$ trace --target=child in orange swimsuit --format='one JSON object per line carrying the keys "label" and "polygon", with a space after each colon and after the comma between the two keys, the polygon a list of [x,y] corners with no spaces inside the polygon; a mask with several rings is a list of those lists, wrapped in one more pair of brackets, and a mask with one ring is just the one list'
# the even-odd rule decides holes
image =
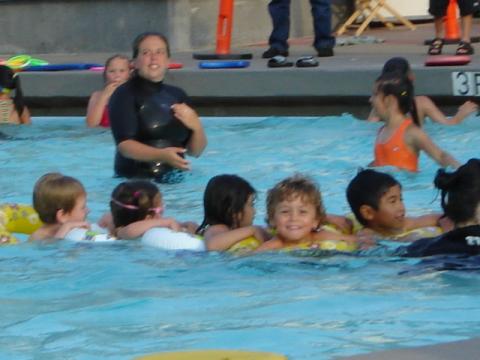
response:
{"label": "child in orange swimsuit", "polygon": [[370,99],[371,104],[385,125],[380,128],[376,138],[374,151],[375,155],[374,161],[369,165],[374,166],[394,166],[400,169],[414,172],[418,171],[418,159],[420,151],[423,151],[443,167],[450,166],[456,168],[461,164],[449,154],[438,147],[423,130],[414,124],[407,116],[413,100],[413,88],[411,82],[407,79],[395,73],[389,73],[381,76],[376,80],[374,91]]}
{"label": "child in orange swimsuit", "polygon": [[[447,117],[435,104],[428,96],[421,96],[417,95],[413,97],[410,112],[413,122],[419,126],[422,127],[426,120],[428,118],[437,123],[445,125],[453,125],[460,124],[465,118],[478,111],[478,106],[475,102],[468,100],[459,107],[457,113],[451,117]],[[381,74],[390,73],[396,73],[406,77],[414,86],[415,76],[407,59],[400,57],[393,57],[385,63]],[[373,109],[372,110],[367,120],[373,122],[381,121]]]}

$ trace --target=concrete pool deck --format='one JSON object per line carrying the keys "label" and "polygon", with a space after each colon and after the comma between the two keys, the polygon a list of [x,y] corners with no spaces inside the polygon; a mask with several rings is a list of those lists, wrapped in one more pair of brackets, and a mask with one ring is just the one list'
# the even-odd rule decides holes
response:
{"label": "concrete pool deck", "polygon": [[347,357],[341,357],[336,359],[349,360],[458,360],[478,360],[480,356],[479,357],[480,338],[475,338],[469,340],[459,341],[435,345],[396,350],[384,351],[370,354]]}
{"label": "concrete pool deck", "polygon": [[[417,29],[412,31],[400,25],[391,30],[381,27],[369,29],[364,34],[366,42],[353,45],[336,45],[334,58],[318,58],[320,65],[314,68],[268,68],[266,59],[261,59],[261,54],[267,47],[266,43],[255,44],[237,49],[232,49],[232,53],[253,53],[248,69],[223,69],[207,70],[198,68],[198,61],[193,59],[192,52],[172,53],[172,61],[183,63],[183,69],[171,70],[167,76],[168,83],[182,87],[191,96],[201,115],[319,115],[342,112],[342,106],[367,106],[374,79],[378,76],[385,61],[394,56],[404,56],[410,61],[416,76],[416,93],[431,96],[441,101],[440,105],[457,104],[466,99],[452,98],[452,71],[480,72],[480,58],[474,55],[470,64],[464,66],[424,67],[427,48],[423,42],[433,36],[433,23],[417,24]],[[84,115],[89,94],[103,86],[101,73],[89,71],[58,71],[54,72],[26,72],[21,74],[23,89],[34,115]],[[52,63],[103,63],[110,53],[86,53],[82,54],[32,54],[33,56],[45,59]],[[303,55],[314,55],[310,38],[292,39],[289,59],[293,61]],[[457,45],[445,45],[444,54],[454,54]],[[348,34],[337,39],[339,43],[353,39]],[[476,54],[480,53],[480,45],[474,44]],[[14,54],[0,54],[0,58],[7,58]],[[475,19],[474,30],[478,28],[479,19]],[[384,40],[370,44],[369,40]],[[206,50],[201,53],[211,53],[215,50]]]}

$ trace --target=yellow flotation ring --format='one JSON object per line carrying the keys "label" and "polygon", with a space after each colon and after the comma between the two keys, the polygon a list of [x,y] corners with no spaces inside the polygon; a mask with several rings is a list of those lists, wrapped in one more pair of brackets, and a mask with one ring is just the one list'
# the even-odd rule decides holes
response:
{"label": "yellow flotation ring", "polygon": [[193,351],[188,351],[170,352],[158,353],[139,357],[134,360],[208,360],[287,360],[287,357],[283,355],[269,352],[259,352],[235,350],[195,350]]}
{"label": "yellow flotation ring", "polygon": [[251,236],[243,240],[238,242],[232,246],[226,251],[230,252],[239,253],[255,251],[253,250],[257,249],[261,244],[261,242],[254,237]]}
{"label": "yellow flotation ring", "polygon": [[42,224],[37,214],[32,206],[19,204],[0,204],[0,244],[14,244],[18,242],[18,239],[13,236],[12,233],[30,234],[37,230]]}
{"label": "yellow flotation ring", "polygon": [[[414,241],[422,238],[431,237],[435,237],[443,233],[443,228],[436,226],[430,226],[408,230],[394,236],[387,237],[394,241]],[[346,216],[352,223],[352,233],[355,234],[365,227],[356,219],[355,215],[351,213]]]}

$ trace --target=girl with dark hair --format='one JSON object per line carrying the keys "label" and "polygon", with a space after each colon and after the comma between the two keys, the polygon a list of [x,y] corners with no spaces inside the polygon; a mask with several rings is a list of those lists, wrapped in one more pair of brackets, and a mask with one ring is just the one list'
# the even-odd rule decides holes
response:
{"label": "girl with dark hair", "polygon": [[227,250],[237,243],[252,236],[262,243],[266,239],[266,233],[262,228],[252,225],[255,214],[254,204],[256,193],[255,189],[244,179],[236,175],[226,175],[213,176],[208,183],[204,193],[204,218],[201,224],[197,230],[197,234],[203,235],[208,250],[220,251]]}
{"label": "girl with dark hair", "polygon": [[405,170],[414,172],[418,171],[418,158],[421,150],[423,151],[443,167],[449,166],[458,167],[459,163],[450,155],[438,147],[422,129],[414,124],[408,116],[413,97],[413,86],[409,80],[394,73],[387,73],[377,79],[370,101],[374,109],[385,125],[379,129],[375,142],[374,153],[374,161],[369,165],[374,166],[393,166]]}
{"label": "girl with dark hair", "polygon": [[434,183],[441,193],[441,206],[446,216],[453,221],[454,226],[453,230],[435,238],[429,238],[418,240],[407,247],[400,250],[404,256],[420,257],[441,254],[457,254],[476,255],[480,254],[480,159],[470,159],[467,163],[461,166],[455,172],[448,172],[442,169],[438,170]]}
{"label": "girl with dark hair", "polygon": [[[441,111],[429,97],[425,96],[414,96],[410,106],[409,113],[411,116],[414,123],[419,126],[423,126],[426,118],[430,118],[434,122],[446,125],[455,125],[460,123],[467,117],[478,110],[478,105],[472,101],[467,101],[460,106],[456,114],[449,118]],[[396,73],[400,76],[406,77],[412,84],[412,90],[415,76],[407,59],[400,57],[393,57],[386,62],[382,70],[382,75],[388,73]],[[367,120],[373,122],[380,121],[380,119],[373,109],[372,110]]]}
{"label": "girl with dark hair", "polygon": [[[30,124],[31,122],[30,113],[24,102],[23,94],[20,83],[19,77],[8,66],[0,65],[0,123],[17,124]],[[15,95],[12,100],[11,93],[14,91]]]}
{"label": "girl with dark hair", "polygon": [[176,231],[181,230],[181,225],[171,218],[163,218],[164,207],[161,194],[156,185],[148,181],[137,180],[120,183],[113,191],[111,196],[110,205],[111,215],[113,223],[112,233],[120,239],[139,239],[146,231],[156,227],[166,227]]}

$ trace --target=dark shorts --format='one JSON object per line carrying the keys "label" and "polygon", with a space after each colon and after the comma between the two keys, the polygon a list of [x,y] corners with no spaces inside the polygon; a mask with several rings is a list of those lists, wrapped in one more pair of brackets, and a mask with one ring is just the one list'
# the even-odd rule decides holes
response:
{"label": "dark shorts", "polygon": [[[429,13],[435,17],[435,18],[442,17],[446,15],[446,11],[450,0],[430,0]],[[457,0],[458,6],[460,10],[460,15],[465,16],[473,14],[474,10],[474,0]]]}

